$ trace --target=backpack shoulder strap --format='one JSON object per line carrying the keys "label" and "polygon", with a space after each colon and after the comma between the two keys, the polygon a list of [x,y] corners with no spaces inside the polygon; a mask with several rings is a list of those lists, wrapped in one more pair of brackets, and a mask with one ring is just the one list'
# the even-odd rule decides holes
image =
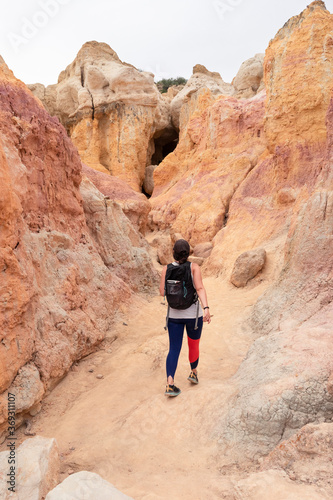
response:
{"label": "backpack shoulder strap", "polygon": [[169,278],[172,272],[175,267],[172,263],[170,264],[168,264],[167,267],[165,279],[165,281]]}
{"label": "backpack shoulder strap", "polygon": [[186,262],[187,276],[188,279],[192,284],[195,289],[193,278],[192,269],[192,263],[188,261]]}
{"label": "backpack shoulder strap", "polygon": [[195,292],[195,301],[196,303],[198,301],[198,297],[196,289],[193,278],[192,268],[192,264],[193,263],[189,262],[189,268],[188,266],[189,272],[189,279],[193,286],[193,288]]}

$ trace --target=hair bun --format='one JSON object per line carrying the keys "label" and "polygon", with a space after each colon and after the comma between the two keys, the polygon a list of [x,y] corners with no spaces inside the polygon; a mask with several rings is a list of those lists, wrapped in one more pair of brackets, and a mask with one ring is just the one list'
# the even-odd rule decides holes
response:
{"label": "hair bun", "polygon": [[184,239],[180,239],[175,242],[173,249],[173,256],[175,260],[181,264],[185,263],[187,260],[190,253],[190,247],[189,243],[185,240]]}

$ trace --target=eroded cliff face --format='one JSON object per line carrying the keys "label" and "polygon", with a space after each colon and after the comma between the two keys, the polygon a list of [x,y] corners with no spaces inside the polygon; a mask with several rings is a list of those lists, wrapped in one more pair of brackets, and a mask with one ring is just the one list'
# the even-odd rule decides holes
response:
{"label": "eroded cliff face", "polygon": [[265,54],[265,88],[252,98],[244,99],[215,95],[205,89],[192,94],[181,108],[180,142],[177,148],[154,171],[155,190],[151,199],[150,228],[184,235],[193,246],[203,242],[213,241],[214,247],[205,272],[230,276],[233,264],[240,253],[265,245],[271,266],[266,268],[273,274],[281,270],[283,255],[282,250],[293,215],[315,190],[319,175],[326,157],[327,114],[332,85],[331,55],[329,57],[332,17],[321,2],[315,2],[299,16],[290,20],[271,42]]}
{"label": "eroded cliff face", "polygon": [[80,154],[82,161],[92,168],[117,177],[123,180],[136,191],[141,191],[145,175],[145,169],[150,163],[154,150],[154,138],[159,136],[163,131],[172,131],[168,101],[162,97],[154,83],[153,74],[137,70],[134,66],[122,62],[114,51],[106,43],[86,42],[73,62],[60,74],[58,83],[45,88],[39,85],[30,86],[36,95],[40,98],[51,115],[56,115],[66,128]]}
{"label": "eroded cliff face", "polygon": [[[155,278],[147,251],[147,245],[116,202],[105,197],[87,180],[81,183],[81,159],[57,118],[50,116],[22,82],[17,81],[2,59],[0,65],[0,170],[1,174],[0,215],[0,287],[1,293],[0,316],[1,333],[0,354],[0,393],[15,383],[17,390],[17,413],[27,411],[38,404],[46,388],[50,387],[66,373],[74,361],[89,353],[110,329],[114,312],[129,300],[132,290],[150,289]],[[0,400],[0,428],[6,419],[6,400],[4,396]],[[15,379],[18,372],[21,382]]]}
{"label": "eroded cliff face", "polygon": [[[331,384],[333,370],[331,325],[332,321],[333,259],[332,246],[333,203],[332,162],[332,98],[333,78],[330,51],[333,17],[325,8],[323,2],[315,1],[299,16],[290,20],[269,45],[265,61],[265,77],[267,92],[265,126],[268,154],[263,162],[255,168],[231,205],[231,209],[235,210],[234,227],[251,194],[257,201],[257,210],[249,227],[256,232],[256,217],[261,216],[262,224],[269,227],[261,232],[261,238],[257,243],[268,245],[268,230],[279,244],[275,249],[280,255],[281,270],[276,279],[254,306],[249,323],[258,340],[254,343],[234,380],[238,388],[236,396],[231,399],[218,426],[218,432],[222,442],[242,447],[243,453],[249,457],[265,454],[308,423],[331,422],[333,403]],[[231,242],[226,232],[216,235],[212,263],[224,255],[223,246]],[[276,200],[285,199],[284,219],[276,216]],[[264,202],[259,204],[258,188]]]}

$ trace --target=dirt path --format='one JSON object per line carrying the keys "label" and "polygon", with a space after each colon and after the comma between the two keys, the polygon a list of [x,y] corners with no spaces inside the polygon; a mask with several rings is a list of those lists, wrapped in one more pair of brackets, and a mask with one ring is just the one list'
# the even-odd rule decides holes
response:
{"label": "dirt path", "polygon": [[[224,392],[227,399],[232,386],[227,380],[234,374],[253,340],[244,325],[244,319],[257,298],[265,290],[262,284],[250,290],[239,290],[214,278],[208,278],[205,282],[213,319],[211,324],[204,327],[201,345],[198,386],[192,386],[187,380],[189,369],[185,337],[175,381],[183,392],[177,399],[164,397],[165,379],[165,359],[168,347],[168,338],[163,328],[166,310],[159,295],[148,301],[139,297],[116,319],[113,334],[102,344],[102,349],[81,361],[44,401],[41,413],[33,419],[33,431],[40,435],[56,438],[62,455],[62,480],[72,471],[89,470],[98,473],[122,491],[137,500],[160,499],[193,500],[221,498],[221,474],[216,460],[217,444],[211,437],[214,417],[211,412],[214,395]],[[206,401],[210,403],[208,413]]]}

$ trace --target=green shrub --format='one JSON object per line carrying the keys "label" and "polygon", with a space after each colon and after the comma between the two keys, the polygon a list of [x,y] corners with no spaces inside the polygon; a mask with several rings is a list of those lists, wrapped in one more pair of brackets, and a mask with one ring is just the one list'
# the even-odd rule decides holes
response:
{"label": "green shrub", "polygon": [[185,78],[181,77],[176,77],[178,78],[173,78],[163,79],[157,82],[157,86],[160,92],[162,93],[166,93],[169,87],[170,87],[174,85],[184,85],[188,82]]}

